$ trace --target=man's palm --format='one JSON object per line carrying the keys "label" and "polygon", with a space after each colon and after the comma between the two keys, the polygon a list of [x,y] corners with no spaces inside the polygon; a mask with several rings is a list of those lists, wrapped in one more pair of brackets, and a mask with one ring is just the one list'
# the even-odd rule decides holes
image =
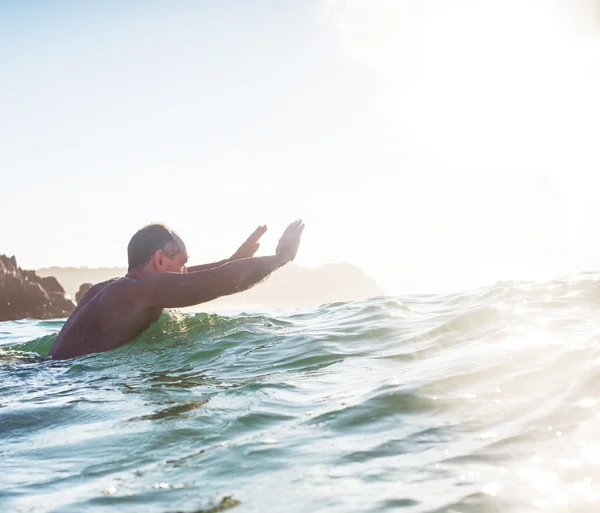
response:
{"label": "man's palm", "polygon": [[302,220],[297,220],[289,225],[280,239],[276,250],[276,254],[282,257],[287,261],[291,261],[295,259],[299,246],[301,237],[304,227]]}
{"label": "man's palm", "polygon": [[257,228],[249,237],[238,249],[232,256],[229,260],[238,260],[252,257],[260,247],[260,243],[258,241],[267,230],[267,225],[262,225]]}

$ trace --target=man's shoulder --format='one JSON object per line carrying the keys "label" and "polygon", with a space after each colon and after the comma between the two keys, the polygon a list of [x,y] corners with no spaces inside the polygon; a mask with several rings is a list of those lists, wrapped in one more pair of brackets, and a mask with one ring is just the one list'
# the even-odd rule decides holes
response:
{"label": "man's shoulder", "polygon": [[107,291],[111,288],[118,284],[123,278],[117,277],[94,284],[85,295],[92,297],[97,295],[101,291]]}
{"label": "man's shoulder", "polygon": [[132,282],[136,280],[129,277],[116,277],[96,284],[89,290],[94,290],[98,292],[102,290],[107,291],[112,290],[116,290],[131,287]]}
{"label": "man's shoulder", "polygon": [[142,299],[140,285],[144,278],[136,278],[125,276],[110,279],[96,285],[98,288],[96,292],[101,292],[101,297],[112,298],[118,298],[123,300],[136,302]]}
{"label": "man's shoulder", "polygon": [[90,290],[98,290],[103,288],[106,286],[116,282],[122,279],[122,277],[115,277],[109,279],[102,282],[97,283],[92,286]]}

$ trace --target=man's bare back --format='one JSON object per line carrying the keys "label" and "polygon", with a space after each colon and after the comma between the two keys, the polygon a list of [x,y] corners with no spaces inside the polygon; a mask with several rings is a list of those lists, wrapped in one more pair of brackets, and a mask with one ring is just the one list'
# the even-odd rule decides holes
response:
{"label": "man's bare back", "polygon": [[56,340],[50,354],[55,359],[67,359],[95,352],[102,352],[117,348],[129,342],[145,330],[160,317],[163,309],[142,309],[138,303],[122,299],[128,295],[123,294],[133,278],[125,277],[113,279],[94,285],[87,293],[64,325]]}
{"label": "man's bare back", "polygon": [[207,302],[222,296],[244,291],[262,281],[274,271],[295,258],[304,226],[301,221],[296,221],[287,228],[279,242],[275,255],[264,257],[252,257],[259,247],[258,240],[266,231],[266,227],[259,227],[242,245],[230,259],[186,269],[187,251],[183,242],[176,234],[162,225],[149,225],[135,234],[128,247],[129,269],[127,276],[113,279],[94,285],[87,293],[61,329],[50,353],[54,359],[67,359],[91,353],[111,350],[126,344],[138,336],[159,318],[164,308],[179,308]]}

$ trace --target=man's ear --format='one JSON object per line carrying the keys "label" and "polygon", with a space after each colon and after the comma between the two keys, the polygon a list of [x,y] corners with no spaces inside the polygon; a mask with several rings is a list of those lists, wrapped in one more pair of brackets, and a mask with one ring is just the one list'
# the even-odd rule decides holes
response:
{"label": "man's ear", "polygon": [[154,253],[153,257],[154,267],[158,270],[160,270],[163,264],[164,258],[164,253],[162,250],[158,250]]}

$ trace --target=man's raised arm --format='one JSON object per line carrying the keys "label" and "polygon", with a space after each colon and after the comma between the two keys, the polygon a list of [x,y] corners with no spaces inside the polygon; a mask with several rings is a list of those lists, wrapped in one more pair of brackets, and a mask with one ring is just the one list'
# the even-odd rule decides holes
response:
{"label": "man's raised arm", "polygon": [[189,273],[156,273],[140,279],[136,287],[136,298],[146,306],[152,308],[178,308],[190,306],[210,301],[220,297],[229,295],[247,290],[265,279],[274,271],[286,263],[279,255],[256,257],[227,263],[214,269]]}
{"label": "man's raised arm", "polygon": [[225,259],[218,262],[216,262],[188,267],[187,268],[187,273],[191,273],[195,272],[204,271],[216,268],[221,266],[231,261],[229,259]]}
{"label": "man's raised arm", "polygon": [[229,262],[213,269],[183,274],[175,273],[155,273],[139,279],[133,288],[134,300],[141,302],[145,306],[151,308],[178,308],[190,306],[210,301],[222,296],[229,295],[247,290],[265,279],[274,271],[294,259],[297,253],[304,224],[300,221],[296,221],[289,226],[281,237],[275,255],[263,257],[255,257]]}

